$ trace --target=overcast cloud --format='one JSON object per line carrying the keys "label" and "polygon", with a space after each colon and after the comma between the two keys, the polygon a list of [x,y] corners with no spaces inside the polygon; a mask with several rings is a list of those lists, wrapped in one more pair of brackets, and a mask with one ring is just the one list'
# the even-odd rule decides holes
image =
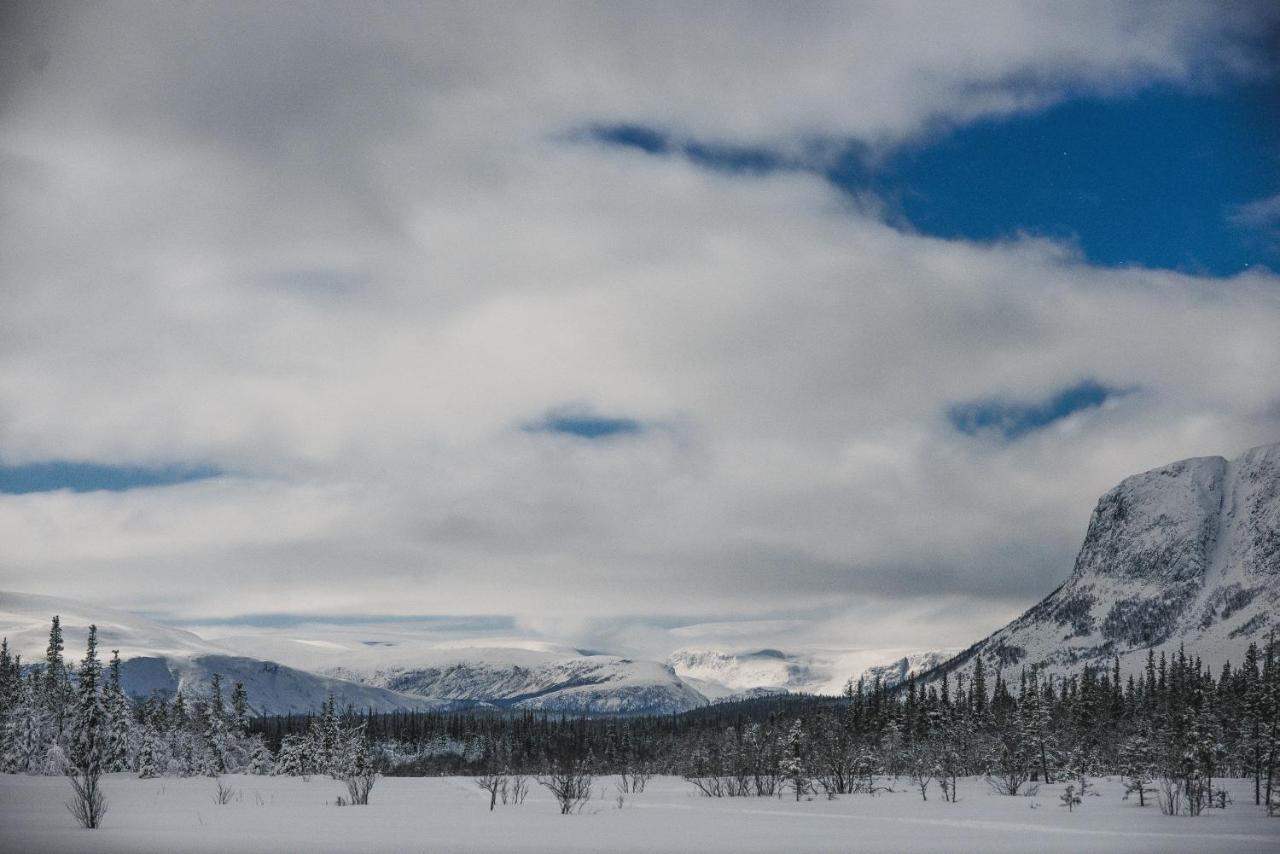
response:
{"label": "overcast cloud", "polygon": [[[884,216],[876,198],[852,199],[809,170],[738,174],[591,140],[589,127],[628,122],[710,144],[765,147],[798,164],[818,164],[854,143],[874,156],[979,118],[1042,109],[1070,95],[1119,95],[1155,83],[1198,90],[1272,73],[1258,47],[1264,4],[979,3],[822,5],[672,4],[28,4],[8,13],[0,107],[0,464],[69,460],[115,465],[214,467],[224,476],[145,490],[0,495],[0,586],[197,619],[256,613],[511,615],[523,630],[593,645],[658,647],[672,625],[761,619],[759,640],[923,647],[967,644],[1030,605],[1065,579],[1096,497],[1126,475],[1190,455],[1227,455],[1280,438],[1280,277],[1258,268],[1222,280],[1162,270],[1092,268],[1070,244],[1029,237],[988,244],[925,237]],[[997,400],[1035,406],[1086,380],[1123,392],[1018,437],[958,431],[947,413],[958,402]],[[567,414],[629,425],[594,439],[546,427]]]}

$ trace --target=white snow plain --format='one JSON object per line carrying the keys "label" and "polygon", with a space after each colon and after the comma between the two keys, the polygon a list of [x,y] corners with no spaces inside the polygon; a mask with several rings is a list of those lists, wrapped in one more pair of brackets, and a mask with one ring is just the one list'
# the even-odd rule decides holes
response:
{"label": "white snow plain", "polygon": [[525,804],[488,811],[487,797],[470,778],[389,778],[378,781],[368,806],[335,806],[345,786],[327,777],[298,778],[225,775],[220,781],[236,790],[229,804],[214,803],[215,781],[208,778],[139,779],[122,773],[103,779],[110,809],[100,830],[81,830],[64,807],[70,788],[63,778],[0,775],[0,850],[14,852],[305,852],[517,851],[594,852],[886,852],[1072,852],[1280,852],[1280,818],[1269,818],[1254,804],[1249,780],[1226,781],[1235,803],[1195,818],[1162,816],[1158,808],[1123,801],[1120,782],[1098,779],[1096,792],[1071,814],[1059,804],[1060,785],[1043,785],[1035,798],[992,795],[982,779],[961,780],[959,803],[944,803],[933,790],[927,803],[903,780],[893,793],[810,800],[701,797],[678,777],[654,777],[644,793],[627,795],[619,810],[615,778],[598,778],[595,798],[578,814],[561,816],[547,793],[534,783]]}

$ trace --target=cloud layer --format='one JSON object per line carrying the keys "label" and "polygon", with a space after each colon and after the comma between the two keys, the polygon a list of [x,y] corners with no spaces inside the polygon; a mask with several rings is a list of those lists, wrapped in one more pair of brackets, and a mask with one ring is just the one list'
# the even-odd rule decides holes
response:
{"label": "cloud layer", "polygon": [[[0,117],[0,462],[206,467],[229,474],[206,481],[113,493],[0,495],[0,573],[4,586],[198,618],[258,612],[514,615],[526,626],[588,641],[615,626],[799,616],[853,644],[963,644],[1021,609],[1065,577],[1095,497],[1126,474],[1184,456],[1236,452],[1280,437],[1280,280],[1263,270],[1226,279],[1089,267],[1069,247],[1033,238],[984,245],[922,237],[883,221],[875,198],[852,200],[809,172],[729,172],[583,138],[582,129],[629,123],[712,144],[765,146],[788,157],[819,160],[851,142],[881,151],[976,118],[1034,109],[1080,92],[1116,93],[1156,82],[1192,87],[1265,72],[1254,38],[1267,24],[1260,5],[1011,3],[1004,7],[892,3],[877,5],[474,6],[28,6],[13,15]],[[1013,440],[957,431],[947,412],[966,400],[1042,401],[1085,381],[1136,391],[1061,417]],[[628,427],[618,430],[528,429],[567,416]]]}

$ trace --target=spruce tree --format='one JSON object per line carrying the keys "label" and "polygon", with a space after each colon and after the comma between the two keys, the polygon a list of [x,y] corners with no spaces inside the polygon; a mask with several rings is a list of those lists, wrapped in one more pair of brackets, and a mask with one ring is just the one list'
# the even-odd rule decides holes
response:
{"label": "spruce tree", "polygon": [[16,704],[20,688],[20,678],[18,670],[13,658],[10,653],[6,637],[0,639],[0,722],[4,719]]}
{"label": "spruce tree", "polygon": [[1126,799],[1131,794],[1137,794],[1140,808],[1146,806],[1146,795],[1153,790],[1149,787],[1154,763],[1154,751],[1148,737],[1143,732],[1136,732],[1125,741],[1122,749],[1120,770],[1126,787]]}
{"label": "spruce tree", "polygon": [[59,615],[54,615],[51,620],[51,628],[46,654],[43,682],[43,697],[55,740],[60,742],[63,736],[70,699],[68,675],[63,657],[64,645]]}
{"label": "spruce tree", "polygon": [[985,665],[980,654],[976,659],[971,695],[972,699],[972,709],[979,721],[985,717],[987,709],[987,692],[985,674]]}
{"label": "spruce tree", "polygon": [[1260,712],[1262,720],[1262,759],[1265,781],[1264,798],[1263,803],[1270,807],[1273,801],[1273,784],[1278,762],[1280,762],[1280,662],[1277,662],[1274,628],[1268,638],[1264,662],[1262,680],[1264,684]]}
{"label": "spruce tree", "polygon": [[202,772],[209,776],[215,776],[227,771],[227,761],[230,748],[230,736],[221,689],[221,675],[215,672],[212,677],[210,701],[205,705],[201,733],[204,742]]}
{"label": "spruce tree", "polygon": [[244,736],[248,730],[249,709],[247,692],[242,682],[236,682],[234,686],[231,699],[233,714],[232,725],[234,733],[238,736]]}
{"label": "spruce tree", "polygon": [[797,719],[787,733],[782,771],[783,776],[792,787],[797,803],[809,789],[809,780],[806,759],[806,737],[802,721]]}
{"label": "spruce tree", "polygon": [[1055,741],[1051,728],[1051,717],[1049,707],[1041,693],[1037,669],[1033,668],[1031,673],[1030,680],[1018,711],[1018,720],[1023,729],[1023,735],[1032,753],[1039,777],[1046,783],[1053,783],[1050,767],[1050,758],[1053,753]]}
{"label": "spruce tree", "polygon": [[130,736],[132,727],[132,711],[121,682],[121,662],[119,656],[119,649],[114,649],[109,668],[109,674],[104,697],[107,719],[107,728],[106,767],[109,772],[129,771]]}
{"label": "spruce tree", "polygon": [[71,776],[74,798],[67,806],[84,826],[91,829],[99,826],[106,809],[106,802],[100,787],[100,777],[104,769],[106,742],[105,712],[100,692],[101,682],[101,665],[97,655],[97,634],[95,625],[90,625],[86,651],[78,672],[78,692],[74,718],[71,727],[71,757],[73,772]]}
{"label": "spruce tree", "polygon": [[144,779],[162,776],[168,764],[166,760],[168,753],[162,727],[158,725],[153,716],[149,715],[144,722],[142,740],[139,748],[137,765],[139,777]]}
{"label": "spruce tree", "polygon": [[20,680],[16,700],[4,725],[6,731],[5,748],[2,765],[3,770],[12,773],[40,773],[44,765],[44,753],[47,745],[46,728],[47,723],[46,710],[40,695],[40,685],[36,680],[36,676],[33,672],[28,679]]}

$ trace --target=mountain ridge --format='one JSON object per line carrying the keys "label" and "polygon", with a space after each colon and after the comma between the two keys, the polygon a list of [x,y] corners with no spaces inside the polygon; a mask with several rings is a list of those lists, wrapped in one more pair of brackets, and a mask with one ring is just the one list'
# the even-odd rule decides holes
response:
{"label": "mountain ridge", "polygon": [[1192,457],[1128,477],[1099,498],[1068,580],[1019,617],[920,677],[927,682],[971,667],[978,656],[993,671],[1034,666],[1049,674],[1120,660],[1122,671],[1137,671],[1149,650],[1170,652],[1180,645],[1192,646],[1208,665],[1241,660],[1246,646],[1280,624],[1280,486],[1280,442],[1253,448],[1231,461],[1221,457]]}

